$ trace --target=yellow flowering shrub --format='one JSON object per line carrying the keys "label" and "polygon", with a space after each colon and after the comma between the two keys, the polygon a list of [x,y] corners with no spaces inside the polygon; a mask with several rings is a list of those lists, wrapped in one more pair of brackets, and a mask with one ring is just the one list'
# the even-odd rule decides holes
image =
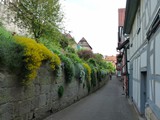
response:
{"label": "yellow flowering shrub", "polygon": [[25,76],[25,80],[32,80],[36,77],[38,68],[41,66],[43,60],[44,61],[45,61],[49,60],[50,64],[50,66],[54,71],[56,68],[56,66],[59,66],[61,62],[59,57],[55,54],[53,53],[49,50],[42,44],[38,43],[34,40],[33,39],[19,36],[14,36],[14,40],[15,39],[17,43],[22,44],[20,45],[24,46],[24,59],[25,69],[27,70],[27,74]]}
{"label": "yellow flowering shrub", "polygon": [[86,63],[83,63],[83,67],[85,68],[87,73],[86,76],[87,79],[86,79],[88,91],[89,93],[91,89],[91,70],[90,66]]}
{"label": "yellow flowering shrub", "polygon": [[87,70],[87,79],[90,80],[91,80],[91,70],[90,66],[86,63],[83,63],[84,68]]}

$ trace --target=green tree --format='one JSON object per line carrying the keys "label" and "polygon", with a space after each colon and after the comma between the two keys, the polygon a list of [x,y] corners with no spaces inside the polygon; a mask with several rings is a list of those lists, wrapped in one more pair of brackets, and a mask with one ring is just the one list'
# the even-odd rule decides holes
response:
{"label": "green tree", "polygon": [[15,2],[10,2],[9,7],[10,12],[15,15],[15,17],[13,21],[20,27],[22,28],[26,28],[29,32],[33,34],[34,38],[38,41],[39,38],[42,37],[52,35],[52,36],[56,34],[59,30],[61,21],[62,21],[63,15],[60,9],[60,5],[59,0],[18,0]]}
{"label": "green tree", "polygon": [[94,58],[98,61],[103,61],[103,55],[99,53],[95,53],[94,56]]}
{"label": "green tree", "polygon": [[0,19],[0,27],[4,26],[3,25],[2,21]]}
{"label": "green tree", "polygon": [[108,72],[110,73],[114,73],[115,72],[115,68],[111,62],[108,62],[107,64]]}
{"label": "green tree", "polygon": [[79,57],[84,60],[88,60],[89,58],[93,58],[93,52],[90,50],[89,50],[84,49],[80,50],[77,52]]}

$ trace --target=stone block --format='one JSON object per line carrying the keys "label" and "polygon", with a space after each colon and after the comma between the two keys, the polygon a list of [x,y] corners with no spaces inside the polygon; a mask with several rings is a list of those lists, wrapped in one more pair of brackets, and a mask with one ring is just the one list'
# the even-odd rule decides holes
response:
{"label": "stone block", "polygon": [[30,100],[27,100],[23,101],[19,101],[18,104],[17,110],[18,108],[17,112],[18,110],[18,115],[21,116],[30,112],[31,110],[31,101]]}
{"label": "stone block", "polygon": [[39,107],[41,107],[45,105],[46,105],[47,99],[46,98],[46,94],[41,94],[39,97]]}
{"label": "stone block", "polygon": [[10,93],[9,89],[5,88],[0,88],[0,104],[3,104],[9,102],[11,99]]}
{"label": "stone block", "polygon": [[9,91],[8,95],[10,96],[10,102],[14,102],[19,101],[23,99],[23,93],[24,95],[23,91],[23,87],[13,87],[11,88],[7,88],[8,92]]}
{"label": "stone block", "polygon": [[41,85],[40,88],[40,93],[43,94],[51,92],[50,91],[50,89],[51,85]]}
{"label": "stone block", "polygon": [[0,120],[12,120],[12,118],[11,114],[7,112],[8,113],[5,113],[1,115],[0,116]]}
{"label": "stone block", "polygon": [[9,88],[10,87],[14,87],[18,85],[19,85],[17,78],[18,77],[14,74],[8,73],[8,72],[4,70],[3,72],[0,72],[0,85],[1,89],[3,86],[3,88],[5,87]]}
{"label": "stone block", "polygon": [[0,87],[4,87],[5,79],[5,74],[0,72]]}
{"label": "stone block", "polygon": [[40,85],[37,84],[33,87],[35,87],[35,96],[40,95],[41,90]]}
{"label": "stone block", "polygon": [[[13,105],[11,103],[8,103],[0,105],[0,115],[5,113],[9,113],[12,114],[13,112]],[[0,120],[1,120],[1,119],[0,118]]]}
{"label": "stone block", "polygon": [[36,93],[35,92],[35,87],[32,83],[30,86],[24,87],[23,88],[23,98],[25,99],[34,97]]}

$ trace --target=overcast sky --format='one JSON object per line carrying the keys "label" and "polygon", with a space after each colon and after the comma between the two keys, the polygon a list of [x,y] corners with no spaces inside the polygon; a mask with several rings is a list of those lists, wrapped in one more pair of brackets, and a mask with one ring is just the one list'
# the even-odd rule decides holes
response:
{"label": "overcast sky", "polygon": [[126,4],[126,0],[61,0],[62,2],[62,6],[65,17],[64,22],[65,20],[65,28],[67,31],[71,31],[71,35],[75,38],[76,42],[80,42],[78,41],[83,37],[86,39],[93,49],[94,54],[95,53],[100,53],[104,55],[116,55],[117,40],[118,24],[118,8],[124,8]]}

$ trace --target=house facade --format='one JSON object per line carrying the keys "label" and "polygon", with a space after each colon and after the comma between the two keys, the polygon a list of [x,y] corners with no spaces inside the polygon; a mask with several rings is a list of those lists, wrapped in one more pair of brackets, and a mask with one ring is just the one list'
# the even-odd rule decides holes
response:
{"label": "house facade", "polygon": [[69,46],[75,49],[75,50],[79,49],[78,48],[77,49],[78,45],[74,39],[71,35],[70,33],[64,33],[64,35],[68,40]]}
{"label": "house facade", "polygon": [[82,49],[91,50],[92,52],[92,48],[84,37],[82,37],[82,38],[78,43],[78,49]]}
{"label": "house facade", "polygon": [[129,77],[128,78],[128,73],[127,68],[128,70],[127,54],[127,50],[129,45],[129,41],[123,34],[124,27],[125,13],[125,8],[122,8],[118,9],[118,42],[117,51],[120,53],[116,55],[117,59],[117,63],[116,65],[117,75],[118,79],[123,82],[123,89],[125,93],[126,96],[130,95],[129,94],[129,88],[128,90],[129,85],[128,81]]}
{"label": "house facade", "polygon": [[160,44],[160,0],[127,0],[126,7],[125,17],[125,21],[123,31],[124,36],[128,38],[128,42],[129,46],[126,50],[127,61],[128,69],[127,67],[129,81],[128,82],[128,88],[129,86],[128,93],[129,97],[134,103],[136,107],[140,114],[145,115],[145,117],[149,120],[160,120],[160,93],[159,95],[160,89],[160,54],[159,50]]}

